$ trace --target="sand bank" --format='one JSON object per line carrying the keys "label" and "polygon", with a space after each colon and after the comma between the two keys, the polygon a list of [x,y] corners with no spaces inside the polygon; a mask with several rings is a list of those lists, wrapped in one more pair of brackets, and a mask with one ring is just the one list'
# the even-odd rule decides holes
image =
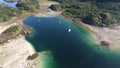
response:
{"label": "sand bank", "polygon": [[34,67],[37,60],[36,61],[37,57],[36,59],[31,61],[27,60],[27,58],[30,54],[31,55],[35,53],[35,50],[30,46],[32,45],[27,42],[26,41],[24,37],[22,36],[20,36],[14,39],[12,39],[5,43],[0,45],[0,67],[7,68],[17,68],[15,67],[20,68],[29,68],[29,66],[34,66],[31,68],[37,68],[35,67]]}
{"label": "sand bank", "polygon": [[120,50],[120,25],[109,27],[99,27],[93,26],[86,24],[83,23],[81,24],[85,26],[92,31],[96,36],[98,40],[98,43],[97,41],[98,45],[100,45],[100,41],[107,41],[110,45],[109,44],[110,49],[116,50]]}

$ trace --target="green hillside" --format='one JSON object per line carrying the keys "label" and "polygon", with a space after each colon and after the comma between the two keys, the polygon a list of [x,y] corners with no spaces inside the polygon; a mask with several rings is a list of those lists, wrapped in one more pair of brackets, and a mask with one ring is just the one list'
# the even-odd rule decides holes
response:
{"label": "green hillside", "polygon": [[[58,4],[56,7],[59,9],[57,10],[61,10],[63,11],[63,15],[66,16],[71,17],[73,18],[82,20],[83,22],[91,25],[103,26],[107,26],[115,24],[119,24],[120,22],[120,0],[54,0],[52,1],[57,1],[61,3],[58,8]],[[59,8],[60,7],[62,8]]]}
{"label": "green hillside", "polygon": [[36,0],[22,0],[17,4],[17,8],[13,8],[6,6],[8,5],[0,4],[0,23],[2,23],[9,20],[13,17],[17,17],[21,15],[26,12],[37,12],[39,8],[39,2]]}

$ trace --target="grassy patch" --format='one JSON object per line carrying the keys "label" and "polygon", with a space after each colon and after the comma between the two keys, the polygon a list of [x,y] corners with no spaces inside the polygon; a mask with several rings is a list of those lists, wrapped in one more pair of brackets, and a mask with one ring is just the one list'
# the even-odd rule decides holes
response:
{"label": "grassy patch", "polygon": [[16,34],[20,29],[20,27],[16,25],[14,26],[13,26],[5,30],[2,34]]}

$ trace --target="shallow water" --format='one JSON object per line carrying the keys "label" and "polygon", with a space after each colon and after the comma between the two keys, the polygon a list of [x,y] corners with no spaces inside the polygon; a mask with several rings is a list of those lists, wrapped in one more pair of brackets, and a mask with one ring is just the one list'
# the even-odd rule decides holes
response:
{"label": "shallow water", "polygon": [[0,0],[0,4],[5,4],[9,6],[10,7],[16,7],[17,2],[5,2],[4,0]]}
{"label": "shallow water", "polygon": [[[24,24],[30,27],[34,30],[34,34],[28,35],[26,38],[26,40],[30,42],[36,50],[36,51],[41,53],[40,57],[43,57],[42,60],[40,60],[43,64],[42,68],[120,68],[120,54],[116,52],[112,51],[108,49],[101,49],[96,46],[93,45],[95,45],[93,41],[90,40],[92,40],[92,36],[91,38],[90,35],[89,31],[81,26],[80,27],[76,27],[75,25],[70,22],[65,20],[60,17],[39,17],[29,16],[24,20]],[[68,30],[70,27],[71,31],[69,33]]]}

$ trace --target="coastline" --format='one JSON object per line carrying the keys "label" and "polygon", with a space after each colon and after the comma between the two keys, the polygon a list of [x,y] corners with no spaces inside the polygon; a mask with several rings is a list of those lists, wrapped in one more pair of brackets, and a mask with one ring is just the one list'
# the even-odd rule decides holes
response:
{"label": "coastline", "polygon": [[[109,27],[102,27],[94,26],[87,24],[86,24],[79,20],[66,16],[65,16],[61,14],[60,16],[65,19],[70,21],[74,23],[74,21],[76,25],[77,23],[79,27],[79,25],[82,26],[89,31],[91,36],[93,36],[90,38],[94,38],[91,40],[96,43],[94,44],[96,45],[101,48],[102,46],[102,48],[106,47],[104,48],[108,47],[106,48],[112,50],[116,51],[120,51],[120,45],[119,47],[120,43],[120,25],[113,26]],[[102,45],[101,41],[103,41],[109,45],[105,46],[107,45]]]}
{"label": "coastline", "polygon": [[[7,68],[16,68],[16,66],[20,67],[21,68],[41,68],[39,65],[42,63],[39,63],[40,58],[38,57],[34,58],[36,59],[31,60],[27,60],[28,56],[31,56],[37,52],[35,50],[30,43],[26,40],[25,41],[25,36],[21,35],[18,36],[12,39],[10,39],[6,42],[2,44],[0,44],[0,67]],[[29,13],[27,12],[22,15],[19,17],[15,17],[11,20],[5,23],[2,23],[0,26],[0,30],[1,28],[0,34],[6,30],[8,28],[14,25],[24,25],[22,21],[28,16],[32,15],[40,17],[52,17],[57,16],[62,12],[56,12],[49,9],[47,8],[52,4],[53,4],[52,2],[48,4],[46,3],[42,6],[45,6],[46,9],[50,11],[48,12],[49,11],[41,12],[41,11],[38,13]]]}
{"label": "coastline", "polygon": [[[31,44],[30,44],[26,41],[24,36],[19,36],[15,38],[10,40],[7,42],[3,44],[0,44],[0,51],[1,49],[0,54],[0,67],[9,68],[7,67],[12,68],[14,68],[16,66],[27,66],[32,65],[33,61],[34,62],[38,60],[34,60],[30,62],[26,62],[29,61],[25,59],[30,55],[34,54],[35,53],[35,49],[34,51],[33,47],[31,47]],[[16,64],[13,64],[14,63]],[[28,64],[30,65],[27,65]]]}
{"label": "coastline", "polygon": [[89,28],[90,26],[93,27],[91,25],[87,26],[87,24],[85,24],[79,20],[69,17],[67,17],[61,14],[60,16],[65,19],[72,22],[74,24],[78,26],[79,28],[79,26],[84,29],[87,30],[90,35],[90,38],[92,42],[94,42],[95,45],[100,45],[100,41],[95,32],[93,30],[95,29],[91,29]]}
{"label": "coastline", "polygon": [[[83,23],[83,25],[87,27],[88,28],[93,31],[93,32],[96,36],[97,37],[99,42],[102,41],[107,41],[110,45],[109,44],[109,49],[117,51],[120,51],[120,45],[119,47],[120,43],[120,25],[111,27],[112,28],[108,27],[100,27],[88,25]],[[99,44],[100,46],[100,43]]]}
{"label": "coastline", "polygon": [[102,46],[101,41],[105,41],[106,42],[110,44],[108,45],[110,50],[119,51],[120,51],[120,45],[119,47],[120,43],[120,25],[113,26],[109,27],[102,27],[94,26],[87,24],[84,23],[79,20],[73,18],[69,18],[68,16],[68,18],[62,15],[61,15],[63,18],[71,21],[76,23],[77,24],[78,24],[86,28],[90,33],[92,37],[94,42],[96,42],[94,43],[100,47],[105,47],[103,46]]}

